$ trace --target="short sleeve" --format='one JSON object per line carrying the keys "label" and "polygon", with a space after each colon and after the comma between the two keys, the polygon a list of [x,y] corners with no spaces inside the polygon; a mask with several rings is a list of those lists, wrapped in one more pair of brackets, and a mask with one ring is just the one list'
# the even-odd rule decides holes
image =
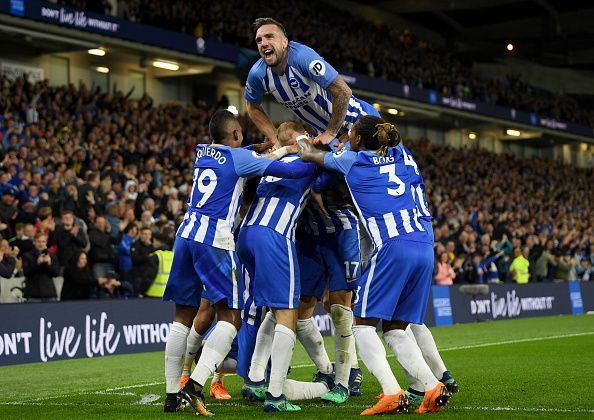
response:
{"label": "short sleeve", "polygon": [[347,175],[357,158],[358,154],[352,151],[348,151],[344,149],[340,149],[342,150],[332,153],[326,153],[324,157],[324,167]]}
{"label": "short sleeve", "polygon": [[294,61],[293,63],[299,70],[301,74],[313,80],[320,85],[323,89],[327,89],[338,75],[338,72],[328,63],[313,49],[302,44],[294,43],[295,47],[295,53],[293,57]]}
{"label": "short sleeve", "polygon": [[255,104],[260,104],[264,95],[263,80],[264,75],[262,73],[260,60],[252,67],[248,75],[245,87],[244,94],[244,98],[248,101]]}
{"label": "short sleeve", "polygon": [[258,176],[262,176],[267,168],[273,161],[260,155],[255,152],[240,148],[235,149],[230,149],[236,174],[241,177]]}

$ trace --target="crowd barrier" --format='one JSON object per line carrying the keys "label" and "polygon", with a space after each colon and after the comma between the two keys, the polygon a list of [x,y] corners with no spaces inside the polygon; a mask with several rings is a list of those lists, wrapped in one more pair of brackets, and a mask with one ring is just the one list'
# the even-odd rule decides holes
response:
{"label": "crowd barrier", "polygon": [[[170,302],[164,303],[157,299],[137,299],[133,300],[101,300],[48,303],[10,304],[0,305],[0,366],[78,358],[90,358],[116,354],[134,353],[163,350],[174,313],[174,305]],[[448,286],[432,286],[426,317],[426,325],[438,326],[479,321],[565,314],[581,314],[587,311],[594,311],[594,283],[544,283],[521,285],[493,285],[482,287]],[[331,319],[320,303],[312,319],[324,336],[334,334]]]}

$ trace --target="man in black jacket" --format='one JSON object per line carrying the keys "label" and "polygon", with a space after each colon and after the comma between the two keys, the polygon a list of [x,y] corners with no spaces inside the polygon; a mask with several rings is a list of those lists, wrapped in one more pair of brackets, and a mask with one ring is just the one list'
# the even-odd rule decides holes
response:
{"label": "man in black jacket", "polygon": [[45,302],[57,300],[56,290],[54,285],[53,278],[59,275],[59,267],[57,257],[49,254],[47,248],[47,235],[40,232],[35,235],[33,243],[35,245],[33,250],[23,255],[23,269],[25,277],[25,288],[24,292],[25,296],[29,302]]}
{"label": "man in black jacket", "polygon": [[58,259],[61,267],[65,267],[77,255],[87,246],[88,241],[86,236],[76,220],[74,213],[70,210],[65,210],[61,217],[61,225],[57,226],[54,234],[58,249]]}
{"label": "man in black jacket", "polygon": [[89,258],[92,265],[93,272],[96,278],[106,277],[107,273],[114,270],[114,259],[115,255],[113,246],[115,242],[114,238],[109,234],[109,225],[104,216],[97,216],[94,225],[89,231],[90,251]]}
{"label": "man in black jacket", "polygon": [[155,249],[152,243],[152,230],[146,226],[141,229],[139,239],[134,242],[131,247],[131,256],[133,267],[131,277],[133,280],[134,289],[137,295],[142,296],[152,282],[156,274],[158,262],[150,255],[155,251]]}

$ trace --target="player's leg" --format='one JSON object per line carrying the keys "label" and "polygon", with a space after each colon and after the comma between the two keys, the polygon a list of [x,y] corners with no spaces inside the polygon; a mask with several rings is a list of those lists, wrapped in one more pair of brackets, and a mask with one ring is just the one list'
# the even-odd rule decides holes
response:
{"label": "player's leg", "polygon": [[[358,357],[354,353],[354,338],[352,334],[353,314],[351,307],[352,297],[352,292],[357,286],[357,280],[360,275],[360,261],[359,240],[357,229],[347,229],[339,232],[326,238],[321,247],[322,254],[327,268],[329,288],[330,312],[335,329],[334,343],[335,347],[335,388],[322,399],[338,403],[342,403],[348,400],[350,385],[349,380],[351,376],[362,378],[360,373],[351,375],[352,366],[351,359]],[[355,394],[359,392],[360,381],[354,388]]]}
{"label": "player's leg", "polygon": [[215,303],[215,310],[217,317],[217,322],[204,347],[199,360],[186,385],[182,391],[182,396],[201,414],[199,402],[206,381],[227,356],[241,323],[240,311],[243,306],[243,292],[244,284],[239,260],[235,252],[200,244],[201,246],[193,249],[194,261],[198,262],[194,267],[199,273],[211,301]]}
{"label": "player's leg", "polygon": [[297,311],[300,287],[300,280],[298,262],[294,243],[287,238],[278,234],[270,229],[257,226],[247,228],[256,232],[252,245],[259,251],[255,253],[254,299],[257,306],[266,306],[272,308],[276,321],[271,356],[271,369],[269,386],[264,405],[265,411],[296,411],[301,409],[287,400],[283,393],[283,388],[296,340]]}
{"label": "player's leg", "polygon": [[238,330],[241,326],[241,310],[243,306],[243,293],[244,283],[238,258],[235,252],[211,247],[207,251],[211,253],[210,266],[201,269],[205,271],[203,276],[206,290],[211,301],[215,303],[214,307],[216,312],[217,322],[204,347],[200,358],[196,367],[192,373],[191,378],[199,387],[203,387],[206,381],[214,372],[217,366],[221,364],[229,352]]}
{"label": "player's leg", "polygon": [[425,360],[438,380],[446,385],[450,393],[457,393],[459,386],[445,365],[440,355],[433,337],[428,327],[424,324],[410,324],[409,328],[414,336],[415,340],[421,351]]}
{"label": "player's leg", "polygon": [[[244,378],[244,384],[242,388],[242,396],[253,401],[264,401],[267,388],[266,379],[266,371],[270,358],[272,343],[276,321],[272,312],[268,312],[265,316],[258,328],[253,343],[253,351],[249,361],[249,366],[246,370]],[[256,313],[258,308],[262,308],[262,306],[257,306],[253,298],[255,291],[256,265],[256,257],[255,252],[258,246],[259,237],[257,228],[253,227],[247,227],[240,230],[237,247],[239,256],[243,264],[245,277],[252,300],[251,305]],[[252,318],[254,326],[258,320]],[[243,362],[244,353],[240,357]],[[241,367],[246,363],[240,363]]]}
{"label": "player's leg", "polygon": [[388,362],[384,346],[376,332],[376,327],[380,319],[390,319],[404,283],[393,277],[389,248],[386,244],[379,251],[375,251],[363,272],[358,286],[354,312],[356,317],[353,332],[361,359],[370,372],[380,383],[382,390],[382,398],[373,406],[363,411],[361,415],[370,415],[392,413],[403,413],[408,412],[409,401],[396,379]]}
{"label": "player's leg", "polygon": [[297,337],[316,366],[317,372],[314,376],[314,381],[327,381],[331,379],[332,373],[332,364],[325,348],[323,338],[317,327],[313,324],[312,319],[317,303],[323,296],[327,278],[320,246],[320,237],[315,237],[311,239],[306,239],[299,242],[298,258],[301,282],[301,293],[299,301],[297,329]]}
{"label": "player's leg", "polygon": [[230,400],[232,398],[225,386],[223,380],[225,374],[233,374],[237,372],[238,346],[238,338],[237,335],[233,341],[230,351],[227,356],[214,372],[209,392],[210,396],[218,400]]}
{"label": "player's leg", "polygon": [[[417,410],[419,412],[438,412],[447,402],[450,395],[445,386],[439,382],[427,364],[418,345],[405,331],[409,323],[422,323],[425,315],[433,267],[433,250],[431,244],[418,242],[411,242],[403,246],[396,246],[393,255],[393,265],[398,267],[401,278],[407,278],[406,283],[398,299],[397,304],[391,319],[383,322],[384,338],[396,356],[403,369],[416,379],[414,387],[425,394]],[[419,400],[418,396],[410,395],[411,400]]]}
{"label": "player's leg", "polygon": [[283,392],[284,387],[296,340],[297,309],[288,308],[271,308],[274,314],[277,322],[274,332],[274,336],[272,345],[271,362],[270,381],[264,404],[264,410],[269,412],[284,411],[300,411],[299,407],[289,402]]}
{"label": "player's leg", "polygon": [[193,325],[187,338],[186,351],[182,374],[179,387],[182,389],[189,378],[196,355],[202,344],[203,339],[206,333],[212,324],[215,316],[214,308],[212,307],[209,299],[205,297],[204,290],[202,297],[199,310],[193,321]]}
{"label": "player's leg", "polygon": [[191,247],[191,241],[181,238],[176,238],[174,249],[174,256],[169,280],[163,297],[163,301],[172,300],[176,303],[175,316],[165,348],[165,368],[166,390],[167,396],[165,402],[164,411],[168,412],[177,411],[180,407],[178,397],[180,379],[182,372],[187,340],[193,320],[197,312],[201,297],[202,285],[198,276],[193,267]]}

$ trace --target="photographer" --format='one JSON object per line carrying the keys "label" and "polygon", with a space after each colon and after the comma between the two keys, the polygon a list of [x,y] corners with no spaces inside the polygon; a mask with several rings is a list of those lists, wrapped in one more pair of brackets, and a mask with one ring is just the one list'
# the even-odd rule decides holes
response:
{"label": "photographer", "polygon": [[34,246],[33,250],[23,255],[23,269],[25,277],[25,288],[24,293],[28,302],[48,302],[57,300],[56,290],[54,285],[53,278],[59,275],[59,266],[56,256],[50,255],[47,249],[47,235],[40,232],[35,235],[33,242]]}

